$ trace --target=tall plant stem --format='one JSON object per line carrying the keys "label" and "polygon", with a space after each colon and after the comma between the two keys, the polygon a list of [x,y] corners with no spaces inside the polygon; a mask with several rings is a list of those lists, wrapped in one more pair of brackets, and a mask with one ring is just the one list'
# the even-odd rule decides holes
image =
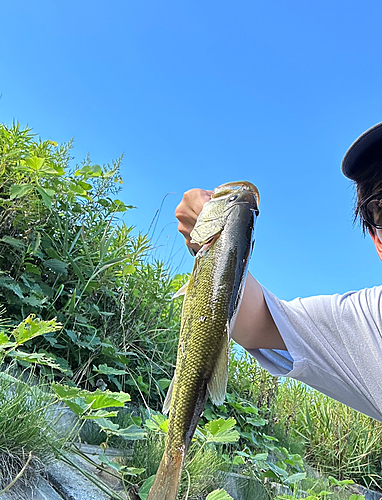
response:
{"label": "tall plant stem", "polygon": [[25,471],[29,464],[32,458],[32,452],[30,452],[28,457],[27,461],[23,467],[13,480],[3,489],[0,492],[0,496],[10,489],[21,477]]}

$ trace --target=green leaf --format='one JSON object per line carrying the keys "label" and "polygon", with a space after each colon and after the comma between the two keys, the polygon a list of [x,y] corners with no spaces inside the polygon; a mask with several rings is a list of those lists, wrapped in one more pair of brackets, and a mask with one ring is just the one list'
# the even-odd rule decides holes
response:
{"label": "green leaf", "polygon": [[88,410],[88,407],[82,398],[77,398],[69,400],[64,400],[65,403],[77,416],[82,417],[84,413]]}
{"label": "green leaf", "polygon": [[159,386],[163,391],[169,387],[171,383],[171,380],[164,378],[165,379],[160,379],[156,381]]}
{"label": "green leaf", "polygon": [[112,460],[107,456],[104,454],[100,454],[98,457],[99,461],[103,464],[104,464],[113,469],[119,473],[126,467]]}
{"label": "green leaf", "polygon": [[124,370],[122,370],[110,367],[109,366],[105,364],[101,364],[98,368],[95,366],[93,366],[93,371],[97,372],[98,373],[108,375],[119,375],[126,374],[128,373]]}
{"label": "green leaf", "polygon": [[124,474],[129,475],[136,476],[142,474],[146,470],[145,468],[127,467],[125,465],[123,472]]}
{"label": "green leaf", "polygon": [[83,181],[78,181],[78,185],[82,187],[85,191],[88,191],[92,189],[92,185]]}
{"label": "green leaf", "polygon": [[[268,463],[269,468],[271,472],[273,472],[276,476],[278,478],[284,480],[288,477],[288,472],[280,467],[274,464],[270,464]],[[267,477],[268,477],[267,472],[264,474],[266,478]]]}
{"label": "green leaf", "polygon": [[47,298],[45,297],[41,299],[34,295],[29,295],[31,296],[25,296],[23,300],[23,301],[29,305],[30,305],[35,308],[36,307],[41,307],[47,300]]}
{"label": "green leaf", "polygon": [[145,433],[143,429],[135,425],[130,425],[129,427],[121,429],[118,430],[117,435],[127,440],[139,440],[144,438],[145,437]]}
{"label": "green leaf", "polygon": [[10,198],[11,200],[17,198],[19,198],[26,195],[27,194],[33,189],[33,185],[27,184],[22,184],[18,185],[13,185],[10,189]]}
{"label": "green leaf", "polygon": [[55,319],[48,321],[44,321],[34,317],[34,315],[30,315],[13,330],[12,334],[18,344],[22,344],[31,339],[45,334],[47,333],[56,331],[61,328],[61,324],[57,323]]}
{"label": "green leaf", "polygon": [[234,500],[232,496],[231,496],[223,489],[218,489],[220,490],[215,490],[209,494],[208,495],[206,498],[206,500]]}
{"label": "green leaf", "polygon": [[67,268],[68,264],[60,260],[56,259],[49,259],[45,261],[44,260],[43,265],[51,270],[57,274],[67,274]]}
{"label": "green leaf", "polygon": [[100,166],[98,165],[93,165],[91,166],[90,167],[91,176],[93,177],[98,177],[102,175],[102,170]]}
{"label": "green leaf", "polygon": [[10,245],[17,249],[21,250],[25,249],[25,244],[21,239],[17,239],[6,235],[7,236],[3,236],[0,241],[1,241]]}
{"label": "green leaf", "polygon": [[240,436],[238,432],[232,428],[236,425],[236,420],[232,418],[225,420],[221,418],[220,419],[211,421],[204,425],[209,434],[207,437],[207,442],[212,443],[220,443],[218,444],[238,442]]}
{"label": "green leaf", "polygon": [[64,399],[73,399],[77,397],[81,391],[82,390],[76,387],[70,387],[62,385],[57,383],[53,383],[51,387],[56,394],[59,398]]}
{"label": "green leaf", "polygon": [[8,336],[4,333],[0,333],[0,349],[4,349],[16,347],[17,345],[17,343],[15,342],[11,342]]}
{"label": "green leaf", "polygon": [[25,159],[25,164],[32,170],[36,171],[36,172],[41,169],[41,168],[44,163],[45,159],[43,158],[34,157],[30,157]]}
{"label": "green leaf", "polygon": [[131,416],[131,420],[133,421],[135,425],[140,426],[142,425],[142,418],[140,417],[135,416]]}
{"label": "green leaf", "polygon": [[306,473],[304,472],[300,473],[297,473],[293,474],[286,479],[285,478],[284,483],[288,485],[296,483],[306,478]]}
{"label": "green leaf", "polygon": [[44,354],[40,353],[27,353],[15,350],[7,354],[18,360],[31,363],[33,364],[37,364],[51,367],[52,368],[60,370],[60,366],[56,364],[53,358],[48,357]]}
{"label": "green leaf", "polygon": [[56,172],[56,176],[57,175],[61,176],[65,174],[65,169],[60,166],[58,166],[54,165],[53,168],[54,168]]}
{"label": "green leaf", "polygon": [[263,461],[267,460],[268,456],[268,453],[258,453],[251,457],[251,458],[256,461]]}
{"label": "green leaf", "polygon": [[36,188],[38,192],[41,196],[43,201],[47,208],[51,210],[52,206],[52,200],[50,196],[48,194],[42,187],[38,186],[36,186]]}
{"label": "green leaf", "polygon": [[146,479],[146,480],[141,487],[138,494],[141,500],[146,500],[152,485],[153,485],[155,479],[155,475],[153,475]]}
{"label": "green leaf", "polygon": [[165,416],[161,414],[156,414],[158,415],[152,415],[152,417],[148,420],[146,420],[145,425],[147,428],[155,432],[161,431],[162,432],[167,433],[168,429],[168,417]]}
{"label": "green leaf", "polygon": [[129,275],[135,273],[136,269],[136,267],[135,266],[131,264],[128,264],[124,266],[123,269],[122,274],[123,272],[123,276]]}
{"label": "green leaf", "polygon": [[110,432],[114,434],[118,433],[119,427],[119,425],[114,423],[111,421],[105,418],[101,418],[93,421],[105,432]]}
{"label": "green leaf", "polygon": [[83,417],[85,419],[93,419],[91,420],[102,418],[108,418],[115,417],[118,415],[118,411],[111,411],[103,410],[99,410]]}
{"label": "green leaf", "polygon": [[93,401],[92,408],[95,409],[101,409],[115,406],[118,407],[123,407],[125,402],[127,402],[131,400],[130,396],[126,393],[120,392],[116,393],[109,391],[105,391],[103,392],[98,390],[93,392],[82,391],[81,395],[87,392],[89,393],[85,395],[85,399],[89,404]]}
{"label": "green leaf", "polygon": [[60,175],[58,171],[54,168],[50,166],[45,164],[44,166],[43,164],[39,170],[39,173],[50,174],[56,175]]}
{"label": "green leaf", "polygon": [[113,200],[112,205],[111,207],[113,211],[118,212],[123,212],[127,211],[128,207],[120,200],[116,199],[117,200]]}
{"label": "green leaf", "polygon": [[69,184],[69,188],[72,193],[79,195],[86,195],[87,193],[88,192],[79,185],[79,184],[72,182]]}
{"label": "green leaf", "polygon": [[77,388],[69,388],[60,384],[55,383],[51,387],[59,397],[65,401],[77,398],[82,398],[88,407],[89,405],[94,410],[98,410],[111,407],[123,407],[125,402],[127,402],[131,400],[130,396],[126,393],[122,392],[101,391],[97,390],[93,392],[79,389]]}
{"label": "green leaf", "polygon": [[7,343],[9,342],[9,338],[6,334],[2,333],[0,333],[0,345],[3,344]]}
{"label": "green leaf", "polygon": [[41,275],[41,272],[39,268],[35,265],[30,263],[26,263],[25,266],[26,271],[29,273],[36,275]]}

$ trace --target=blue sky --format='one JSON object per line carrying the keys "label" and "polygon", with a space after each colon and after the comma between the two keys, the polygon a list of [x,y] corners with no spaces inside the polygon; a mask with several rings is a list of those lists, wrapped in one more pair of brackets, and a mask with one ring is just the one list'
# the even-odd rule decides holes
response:
{"label": "blue sky", "polygon": [[256,246],[249,269],[264,285],[282,298],[349,291],[381,283],[381,264],[369,238],[363,238],[360,228],[352,224],[353,187],[340,173],[340,162],[349,145],[366,129],[382,120],[382,7],[380,1],[331,0],[311,1],[294,0],[194,2],[123,1],[35,2],[3,0],[0,10],[0,121],[10,123],[15,118],[23,125],[29,124],[43,138],[64,142],[75,137],[74,154],[78,164],[89,151],[93,163],[107,163],[124,152],[122,200],[137,207],[126,215],[126,222],[145,232],[167,193],[156,229],[158,256],[169,257],[184,272],[192,269],[192,258],[185,253],[173,214],[183,192],[195,186],[210,189],[222,183],[238,179],[252,181],[260,190],[261,199]]}

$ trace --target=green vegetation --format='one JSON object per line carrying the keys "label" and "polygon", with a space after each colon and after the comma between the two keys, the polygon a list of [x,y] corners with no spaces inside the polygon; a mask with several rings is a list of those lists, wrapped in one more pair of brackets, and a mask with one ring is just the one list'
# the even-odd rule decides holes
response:
{"label": "green vegetation", "polygon": [[[3,309],[0,335],[0,488],[6,488],[21,476],[31,478],[32,472],[54,456],[73,465],[72,453],[81,453],[77,441],[100,445],[99,465],[121,477],[126,494],[137,486],[141,500],[145,499],[163,452],[167,420],[160,412],[173,373],[180,322],[181,300],[171,301],[172,294],[185,283],[187,276],[172,274],[168,266],[151,258],[151,242],[145,234],[138,234],[122,220],[132,208],[117,199],[122,182],[119,170],[121,158],[108,165],[98,166],[87,159],[74,167],[70,153],[71,144],[58,145],[53,141],[40,141],[31,130],[13,126],[0,125],[0,304]],[[348,480],[381,488],[381,425],[293,381],[279,381],[260,368],[249,355],[238,355],[233,348],[230,358],[230,377],[226,402],[219,408],[208,402],[187,457],[179,499],[228,500],[225,491],[211,491],[223,487],[225,475],[233,471],[248,478],[248,488],[262,488],[265,498],[293,498],[301,488],[309,492],[311,500],[318,498],[356,500],[354,493],[346,490]],[[71,432],[61,443],[52,429],[52,423],[59,418],[59,404],[71,409],[77,420]],[[103,452],[110,446],[134,451],[122,461],[112,460]],[[82,472],[116,500],[122,498],[98,479]],[[334,479],[315,478],[307,464]],[[289,490],[277,497],[273,487],[274,482]]]}
{"label": "green vegetation", "polygon": [[[33,481],[36,472],[42,469],[42,463],[46,463],[53,458],[53,443],[57,442],[57,437],[52,426],[55,414],[52,408],[55,399],[45,381],[34,376],[34,369],[28,370],[22,370],[17,366],[17,362],[23,364],[27,362],[32,366],[37,363],[52,367],[59,368],[54,362],[43,354],[39,355],[29,354],[19,349],[24,344],[39,335],[56,330],[58,326],[55,321],[46,322],[30,317],[11,330],[3,325],[0,335],[0,399],[0,487],[5,490],[18,476],[22,476],[23,481]],[[3,364],[4,357],[11,359],[10,364]]]}

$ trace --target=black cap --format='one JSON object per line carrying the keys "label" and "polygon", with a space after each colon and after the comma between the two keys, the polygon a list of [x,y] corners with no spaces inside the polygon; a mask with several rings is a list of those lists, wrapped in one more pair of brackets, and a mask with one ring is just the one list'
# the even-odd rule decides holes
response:
{"label": "black cap", "polygon": [[363,133],[350,147],[343,158],[342,165],[342,171],[345,176],[352,180],[356,181],[362,173],[378,160],[382,161],[382,122],[380,122]]}

